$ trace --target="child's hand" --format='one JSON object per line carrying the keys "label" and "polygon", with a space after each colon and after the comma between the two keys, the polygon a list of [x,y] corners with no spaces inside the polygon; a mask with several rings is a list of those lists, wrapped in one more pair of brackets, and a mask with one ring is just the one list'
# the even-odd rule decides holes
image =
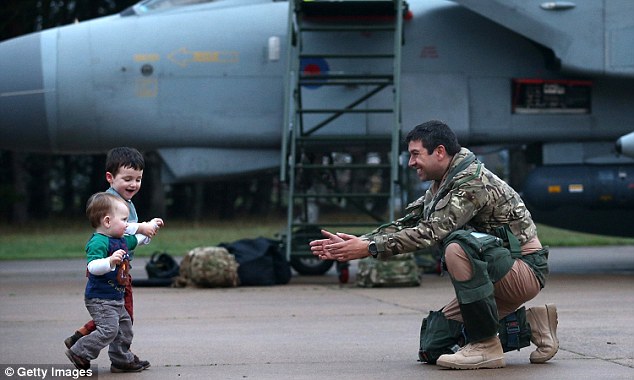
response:
{"label": "child's hand", "polygon": [[155,230],[158,231],[158,229],[164,226],[164,221],[160,218],[153,218],[150,222],[150,223],[155,225],[156,226]]}
{"label": "child's hand", "polygon": [[113,268],[117,265],[121,263],[123,260],[123,258],[126,253],[123,249],[120,249],[116,251],[110,256],[110,267]]}
{"label": "child's hand", "polygon": [[151,238],[157,233],[159,228],[164,225],[162,219],[158,218],[155,218],[148,222],[139,223],[137,231],[138,234],[141,234]]}

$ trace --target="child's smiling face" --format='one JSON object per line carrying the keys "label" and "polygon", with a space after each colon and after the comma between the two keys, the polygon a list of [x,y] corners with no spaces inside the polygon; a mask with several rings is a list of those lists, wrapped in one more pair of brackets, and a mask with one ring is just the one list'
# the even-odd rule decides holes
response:
{"label": "child's smiling face", "polygon": [[106,174],[106,178],[112,188],[123,198],[128,201],[140,190],[143,174],[143,170],[139,170],[129,167],[121,167],[115,175],[108,172]]}

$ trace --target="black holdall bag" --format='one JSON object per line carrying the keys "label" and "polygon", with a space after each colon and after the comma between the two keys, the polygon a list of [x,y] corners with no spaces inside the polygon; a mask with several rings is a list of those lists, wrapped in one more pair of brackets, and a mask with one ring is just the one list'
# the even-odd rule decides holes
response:
{"label": "black holdall bag", "polygon": [[148,278],[153,279],[171,279],[179,274],[179,265],[173,257],[167,253],[163,252],[154,252],[149,260],[146,265],[146,270],[148,274]]}
{"label": "black holdall bag", "polygon": [[244,239],[236,241],[232,243],[221,243],[219,246],[227,249],[235,258],[239,265],[238,270],[238,274],[241,285],[252,286],[265,286],[287,284],[291,278],[291,271],[290,264],[286,259],[285,253],[280,248],[280,241],[263,237],[259,237],[254,239]]}
{"label": "black holdall bag", "polygon": [[148,276],[148,280],[139,280],[133,279],[132,284],[134,286],[171,286],[174,278],[178,276],[179,274],[180,267],[177,261],[169,254],[165,252],[157,252],[159,251],[153,253],[149,260],[146,264],[145,268]]}

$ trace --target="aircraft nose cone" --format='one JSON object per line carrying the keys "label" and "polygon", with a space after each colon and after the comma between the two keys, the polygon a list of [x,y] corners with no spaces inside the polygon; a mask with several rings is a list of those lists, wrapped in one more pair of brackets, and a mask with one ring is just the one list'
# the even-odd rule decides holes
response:
{"label": "aircraft nose cone", "polygon": [[618,154],[622,154],[622,140],[619,138],[616,143],[615,145],[615,149]]}
{"label": "aircraft nose cone", "polygon": [[0,43],[0,148],[15,150],[43,150],[49,146],[48,139],[45,100],[46,93],[55,89],[45,89],[42,65],[41,34],[36,33],[13,39]]}
{"label": "aircraft nose cone", "polygon": [[616,149],[617,153],[622,154],[629,157],[634,157],[634,132],[632,132],[619,138],[616,143]]}

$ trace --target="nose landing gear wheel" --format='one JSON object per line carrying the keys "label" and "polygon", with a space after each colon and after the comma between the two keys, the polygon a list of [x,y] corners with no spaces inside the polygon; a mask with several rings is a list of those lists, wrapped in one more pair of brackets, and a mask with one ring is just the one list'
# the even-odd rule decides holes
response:
{"label": "nose landing gear wheel", "polygon": [[307,257],[301,257],[291,256],[290,263],[293,269],[295,269],[299,274],[306,275],[322,275],[329,271],[334,263],[332,260],[328,260],[324,261],[317,258]]}

